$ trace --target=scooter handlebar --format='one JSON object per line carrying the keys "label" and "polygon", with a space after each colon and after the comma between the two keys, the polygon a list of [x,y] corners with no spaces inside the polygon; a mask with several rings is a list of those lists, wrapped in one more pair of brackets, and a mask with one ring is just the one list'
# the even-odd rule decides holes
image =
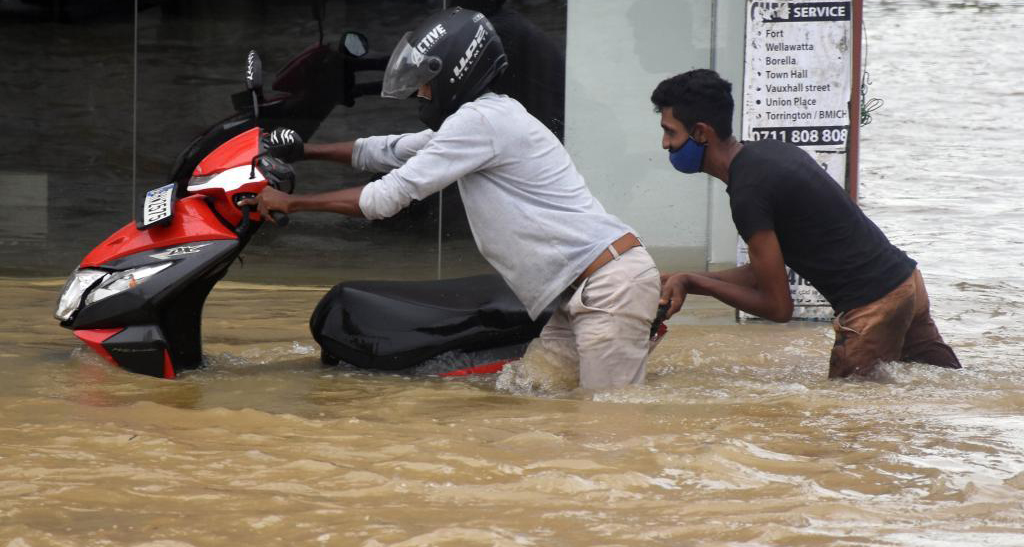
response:
{"label": "scooter handlebar", "polygon": [[273,219],[277,226],[281,227],[285,227],[290,223],[290,218],[288,214],[278,211],[271,211],[271,215]]}

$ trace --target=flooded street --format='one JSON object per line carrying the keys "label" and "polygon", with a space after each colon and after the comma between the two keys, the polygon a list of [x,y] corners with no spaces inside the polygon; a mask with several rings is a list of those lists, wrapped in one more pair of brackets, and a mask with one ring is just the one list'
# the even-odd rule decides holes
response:
{"label": "flooded street", "polygon": [[[821,323],[735,325],[730,311],[702,298],[692,298],[650,360],[647,385],[594,395],[574,393],[571,379],[545,368],[464,379],[379,374],[323,366],[308,330],[309,313],[330,285],[308,274],[272,284],[254,282],[253,270],[273,267],[264,255],[229,273],[206,302],[203,327],[208,367],[167,382],[110,368],[50,316],[64,278],[0,277],[0,547],[110,545],[166,547],[260,545],[449,546],[850,545],[1023,545],[1024,537],[1024,214],[1019,188],[1024,165],[1024,140],[1015,126],[1024,115],[1020,46],[1024,30],[1024,6],[1019,2],[876,1],[866,2],[868,96],[885,100],[861,135],[860,204],[896,244],[917,260],[929,287],[933,317],[964,365],[962,372],[898,363],[886,365],[886,382],[826,380],[832,328]],[[97,241],[81,241],[83,253]]]}

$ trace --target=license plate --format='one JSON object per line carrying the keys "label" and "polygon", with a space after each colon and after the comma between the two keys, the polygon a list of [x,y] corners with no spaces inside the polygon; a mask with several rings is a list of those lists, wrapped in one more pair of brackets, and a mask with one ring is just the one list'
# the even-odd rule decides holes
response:
{"label": "license plate", "polygon": [[139,229],[145,229],[157,224],[167,223],[173,215],[175,187],[175,183],[171,183],[161,187],[148,191],[145,196],[142,213],[142,220],[139,224]]}

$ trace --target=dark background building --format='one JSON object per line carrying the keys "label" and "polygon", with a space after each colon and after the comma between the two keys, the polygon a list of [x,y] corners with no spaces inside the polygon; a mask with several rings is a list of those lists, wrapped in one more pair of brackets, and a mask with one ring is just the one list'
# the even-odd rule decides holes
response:
{"label": "dark background building", "polygon": [[[165,183],[176,156],[199,132],[233,113],[231,95],[243,90],[245,59],[250,48],[261,53],[267,85],[289,60],[319,39],[310,0],[138,0],[53,0],[0,0],[0,42],[4,76],[0,81],[0,187],[6,207],[0,221],[0,275],[66,275],[93,246],[130,220],[145,191]],[[373,222],[328,214],[299,214],[285,230],[265,226],[244,254],[259,266],[242,269],[238,275],[259,278],[285,267],[290,275],[330,284],[338,267],[375,277],[417,278],[460,275],[488,269],[475,250],[454,184],[440,197],[416,204],[394,219]],[[508,0],[496,17],[544,38],[546,48],[510,47],[510,55],[543,52],[532,64],[542,66],[549,83],[504,81],[502,91],[537,90],[545,99],[522,97],[523,104],[542,103],[540,118],[558,133],[562,108],[566,17],[566,0]],[[368,37],[371,54],[387,57],[400,36],[430,13],[443,7],[441,0],[329,0],[325,2],[324,39],[335,47],[345,31],[357,31]],[[367,96],[358,98],[353,107],[335,106],[310,140],[324,142],[423,129],[416,116],[416,104]],[[304,162],[297,165],[297,192],[316,192],[370,181],[375,176],[332,164]],[[360,81],[379,79],[380,72],[360,75]]]}

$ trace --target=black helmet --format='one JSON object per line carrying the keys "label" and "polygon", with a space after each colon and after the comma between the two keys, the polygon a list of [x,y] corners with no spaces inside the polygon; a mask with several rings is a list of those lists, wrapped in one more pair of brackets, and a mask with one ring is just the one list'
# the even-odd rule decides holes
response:
{"label": "black helmet", "polygon": [[508,64],[502,44],[491,23],[481,13],[456,7],[432,15],[415,30],[407,33],[400,39],[390,58],[383,80],[382,97],[407,98],[423,84],[430,82],[432,99],[420,105],[420,118],[429,127],[437,131],[443,121],[463,104],[479,97]]}

